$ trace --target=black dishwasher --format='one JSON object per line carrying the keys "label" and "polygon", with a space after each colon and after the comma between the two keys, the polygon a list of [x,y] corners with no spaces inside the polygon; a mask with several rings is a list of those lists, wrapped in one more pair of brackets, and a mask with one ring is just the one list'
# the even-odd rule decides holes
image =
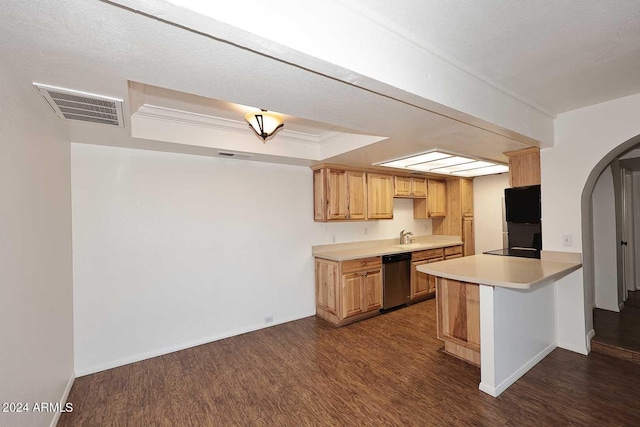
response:
{"label": "black dishwasher", "polygon": [[407,304],[410,298],[410,280],[411,258],[411,253],[399,253],[401,254],[386,255],[382,256],[383,272],[383,304],[382,311],[387,310]]}

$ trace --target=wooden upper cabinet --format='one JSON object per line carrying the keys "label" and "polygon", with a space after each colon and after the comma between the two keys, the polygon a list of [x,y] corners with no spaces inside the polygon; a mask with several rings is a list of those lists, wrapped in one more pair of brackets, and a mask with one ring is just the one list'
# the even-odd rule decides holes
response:
{"label": "wooden upper cabinet", "polygon": [[402,176],[394,176],[395,189],[394,196],[397,197],[411,197],[411,178]]}
{"label": "wooden upper cabinet", "polygon": [[346,173],[347,177],[347,205],[348,219],[355,220],[363,220],[367,218],[367,210],[366,173],[362,172],[347,171]]}
{"label": "wooden upper cabinet", "polygon": [[394,197],[398,197],[417,198],[426,197],[427,190],[426,179],[422,178],[399,176],[394,176],[395,190]]}
{"label": "wooden upper cabinet", "polygon": [[394,189],[393,176],[368,173],[368,219],[393,219],[393,203]]}
{"label": "wooden upper cabinet", "polygon": [[446,184],[444,181],[440,181],[429,179],[427,182],[427,195],[428,217],[442,217],[446,216]]}
{"label": "wooden upper cabinet", "polygon": [[328,171],[325,169],[319,169],[313,171],[313,181],[314,189],[313,187],[314,197],[314,221],[326,221],[327,205],[326,189],[325,174]]}
{"label": "wooden upper cabinet", "polygon": [[414,218],[418,219],[441,218],[446,216],[447,196],[446,183],[442,181],[427,179],[426,184],[427,191],[426,194],[426,199],[418,198],[414,199]]}
{"label": "wooden upper cabinet", "polygon": [[327,219],[334,220],[348,219],[347,202],[347,196],[348,192],[347,187],[347,171],[334,170],[328,169],[327,174]]}
{"label": "wooden upper cabinet", "polygon": [[537,185],[541,183],[540,166],[540,155],[539,148],[535,147],[531,147],[526,149],[504,153],[509,159],[509,177],[511,187],[517,187],[533,185]]}
{"label": "wooden upper cabinet", "polygon": [[423,178],[411,178],[411,190],[413,197],[427,197],[427,180]]}
{"label": "wooden upper cabinet", "polygon": [[462,215],[466,217],[473,217],[473,185],[472,180],[468,179],[460,179],[461,189],[461,201]]}
{"label": "wooden upper cabinet", "polygon": [[[437,221],[433,221],[433,235],[447,235],[460,236],[464,244],[463,254],[466,256],[475,254],[473,219],[473,180],[465,178],[451,178],[446,181],[447,213],[446,217]],[[414,202],[414,217],[415,215],[415,200]]]}
{"label": "wooden upper cabinet", "polygon": [[324,168],[314,170],[314,220],[319,221],[350,220],[366,220],[367,197],[366,172],[361,172]]}

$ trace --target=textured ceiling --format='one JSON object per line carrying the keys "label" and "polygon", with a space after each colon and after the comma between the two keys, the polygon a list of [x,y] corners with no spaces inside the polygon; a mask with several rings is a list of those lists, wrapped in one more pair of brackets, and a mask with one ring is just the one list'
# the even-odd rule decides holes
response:
{"label": "textured ceiling", "polygon": [[411,0],[357,0],[358,7],[368,11],[371,16],[428,49],[433,50],[551,113],[557,113],[640,92],[640,1],[592,0],[535,0],[531,1],[479,0],[439,1]]}
{"label": "textured ceiling", "polygon": [[[423,98],[377,82],[362,87],[363,77],[335,66],[344,79],[333,77],[129,10],[104,0],[19,1],[14,0],[0,3],[0,54],[5,60],[3,66],[19,84],[29,84],[34,81],[127,99],[127,81],[135,81],[193,95],[274,110],[326,128],[349,129],[357,133],[383,136],[389,139],[328,160],[362,166],[436,148],[504,162],[503,152],[534,144],[533,140],[497,127],[475,124],[461,113],[456,119],[429,111]],[[373,0],[350,5],[411,41],[420,49],[429,49],[546,110],[556,112],[640,91],[638,67],[638,2],[550,1],[521,2],[487,1],[446,2]],[[128,128],[116,133],[85,125],[72,126],[71,135],[82,142],[204,154],[206,150],[190,150],[183,145],[133,139]],[[228,30],[218,24],[214,32],[221,34]],[[375,86],[389,91],[382,94],[370,88]],[[142,2],[150,8],[162,2]],[[255,43],[269,43],[255,36]],[[387,96],[393,90],[399,97]],[[276,52],[278,44],[268,46]]]}

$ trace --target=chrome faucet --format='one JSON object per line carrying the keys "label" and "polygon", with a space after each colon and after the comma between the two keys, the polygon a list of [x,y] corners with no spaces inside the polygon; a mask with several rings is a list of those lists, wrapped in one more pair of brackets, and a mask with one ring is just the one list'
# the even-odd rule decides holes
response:
{"label": "chrome faucet", "polygon": [[406,230],[402,230],[400,233],[400,244],[409,244],[410,242],[410,236],[414,236],[412,232],[406,232]]}

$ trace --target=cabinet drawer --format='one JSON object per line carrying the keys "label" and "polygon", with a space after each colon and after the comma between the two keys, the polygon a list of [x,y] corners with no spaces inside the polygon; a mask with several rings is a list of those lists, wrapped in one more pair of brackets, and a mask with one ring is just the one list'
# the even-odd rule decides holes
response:
{"label": "cabinet drawer", "polygon": [[448,257],[449,256],[453,255],[462,254],[463,250],[461,245],[459,246],[448,247],[444,249],[444,255]]}
{"label": "cabinet drawer", "polygon": [[432,249],[412,252],[412,261],[416,261],[429,259],[434,258],[443,257],[443,248],[438,248],[436,249]]}
{"label": "cabinet drawer", "polygon": [[382,264],[380,256],[374,257],[364,258],[346,261],[342,261],[342,273],[348,273],[356,271],[366,270],[374,268],[380,268]]}

